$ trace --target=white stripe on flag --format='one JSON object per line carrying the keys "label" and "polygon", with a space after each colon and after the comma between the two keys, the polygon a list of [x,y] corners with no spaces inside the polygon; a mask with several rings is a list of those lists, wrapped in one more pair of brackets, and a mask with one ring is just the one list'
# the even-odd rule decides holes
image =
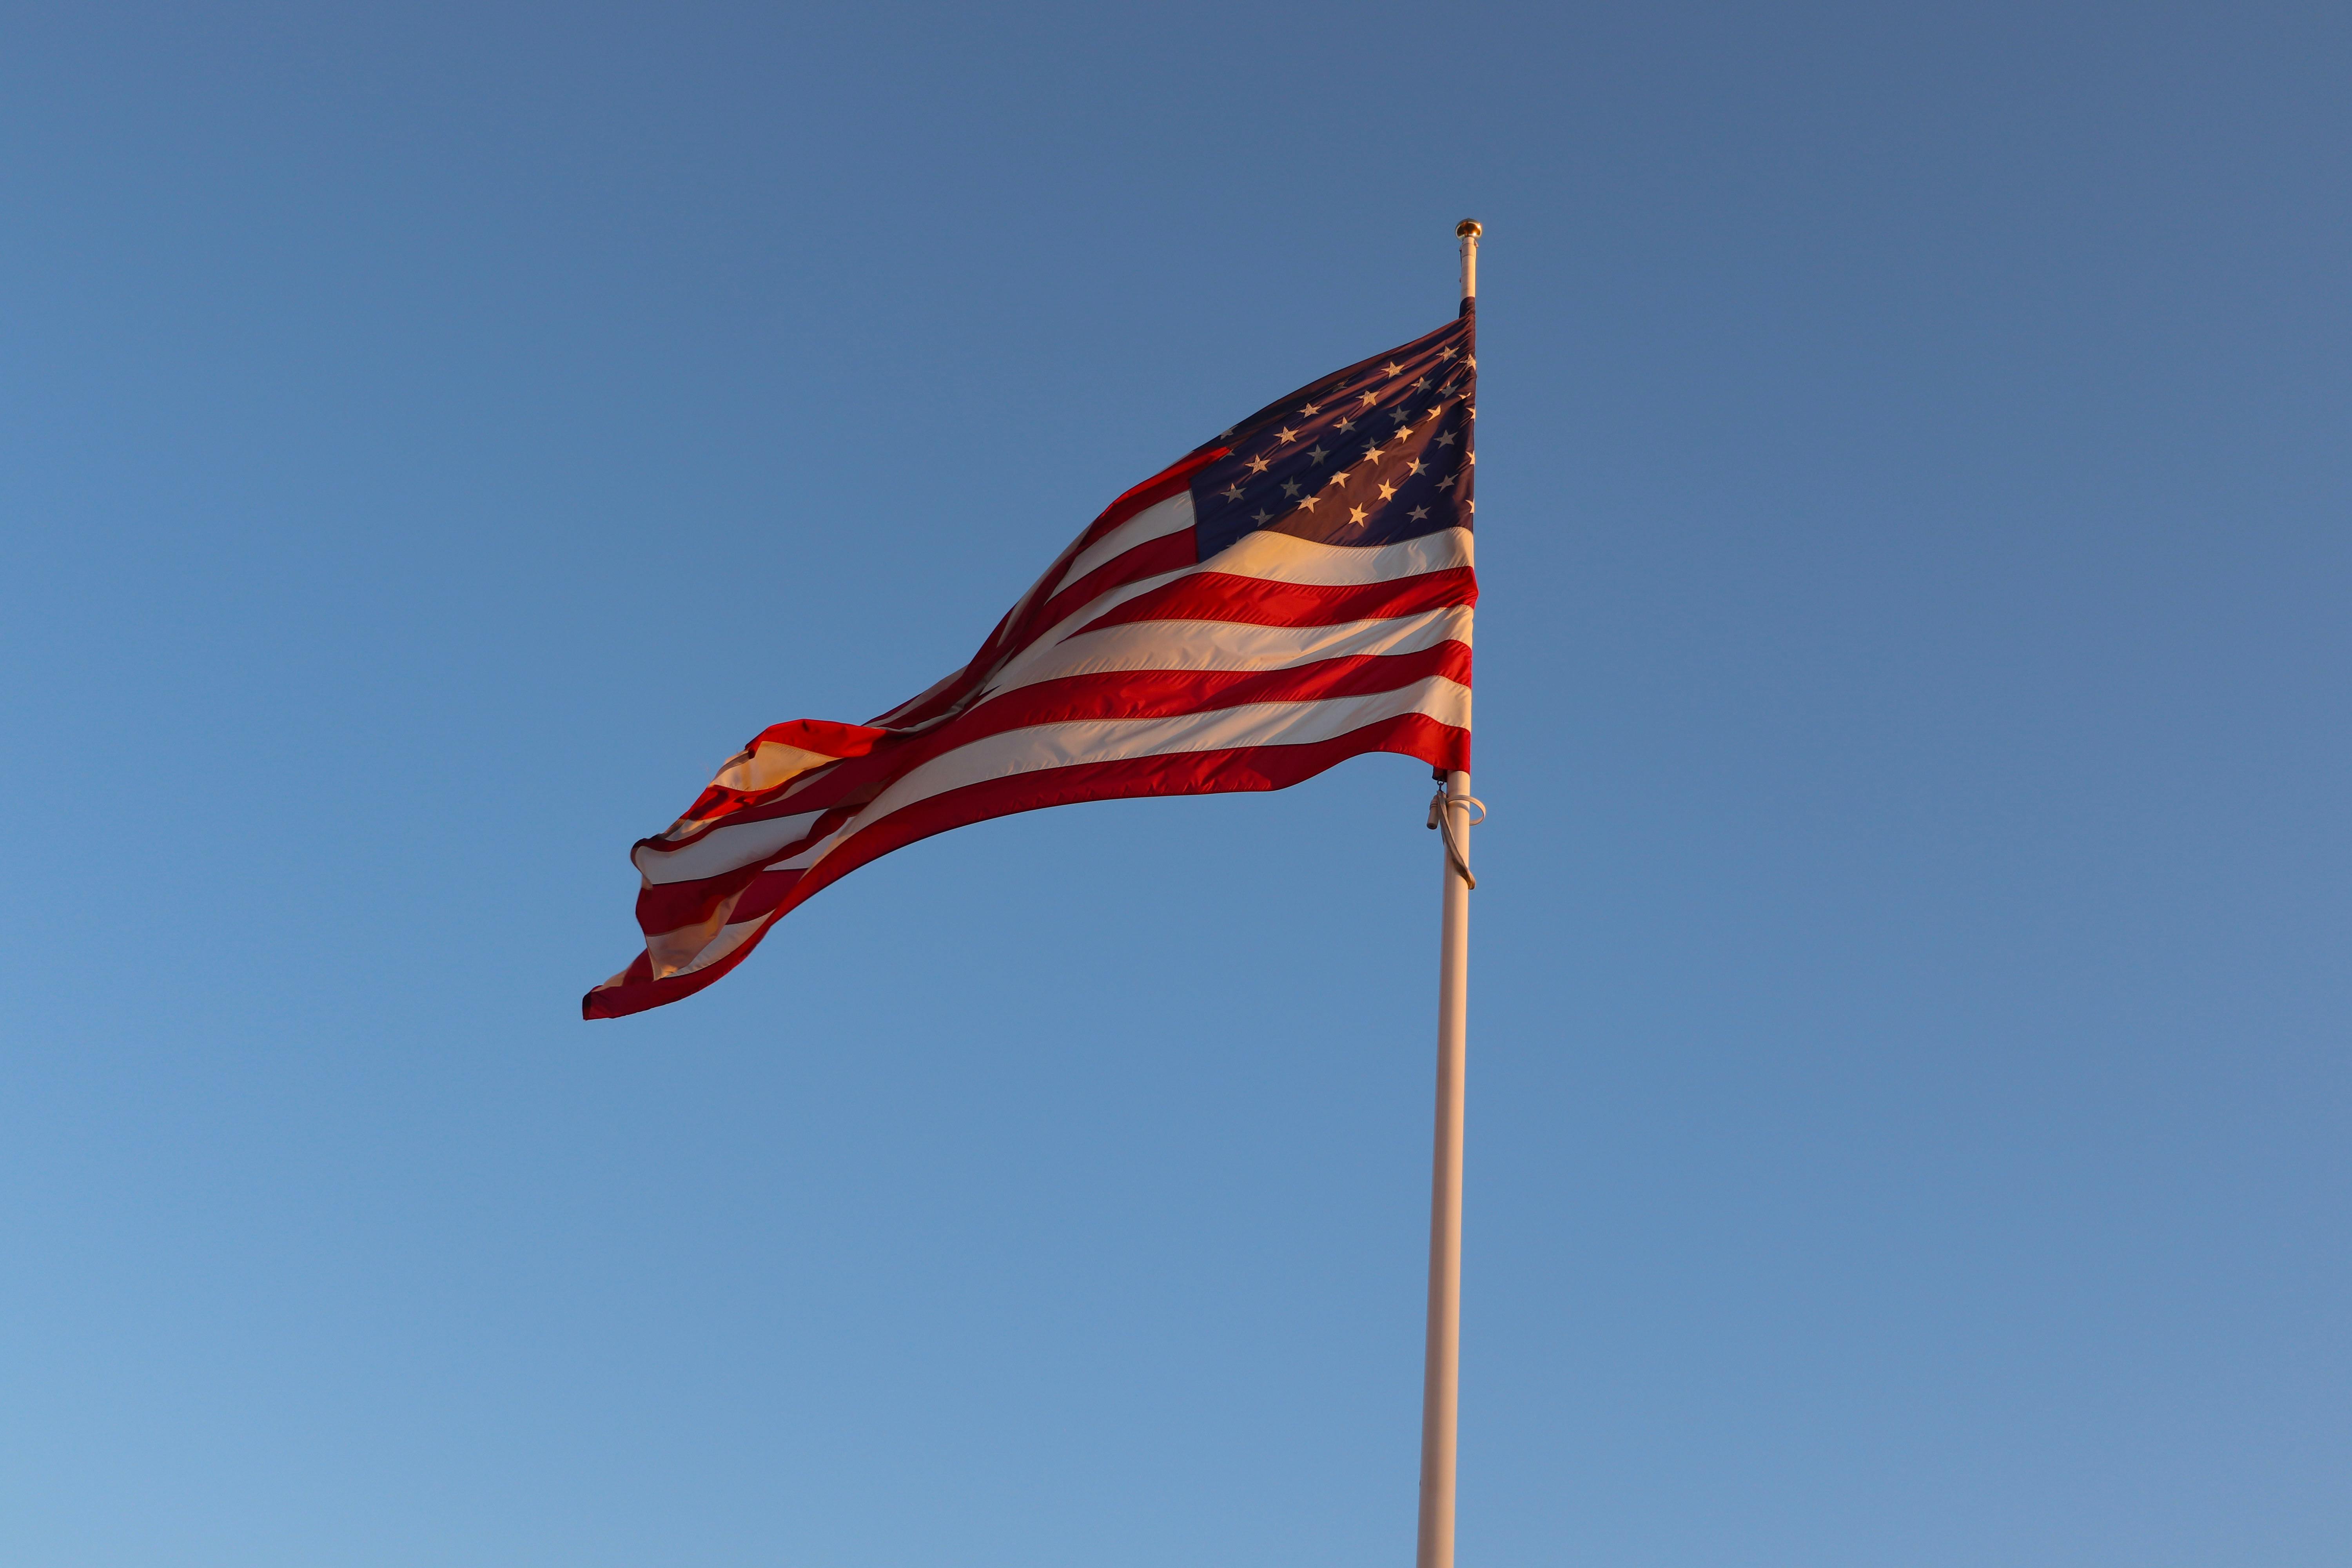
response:
{"label": "white stripe on flag", "polygon": [[1334,546],[1273,531],[1254,531],[1198,567],[1198,571],[1222,573],[1282,582],[1320,585],[1359,585],[1395,580],[1440,570],[1474,566],[1474,541],[1467,530],[1454,528],[1383,546]]}
{"label": "white stripe on flag", "polygon": [[763,859],[808,835],[823,813],[814,812],[718,828],[695,843],[675,851],[658,852],[641,846],[631,857],[647,883],[660,885],[707,878]]}
{"label": "white stripe on flag", "polygon": [[1147,508],[1114,529],[1078,555],[1055,586],[1057,593],[1101,565],[1139,544],[1193,526],[1194,510],[1189,489]]}
{"label": "white stripe on flag", "polygon": [[[1066,721],[1036,725],[983,737],[912,768],[866,806],[846,830],[851,834],[921,800],[972,783],[1063,766],[1226,748],[1306,743],[1332,739],[1380,720],[1416,711],[1459,729],[1470,728],[1471,690],[1446,679],[1433,677],[1397,690],[1347,698],[1244,705],[1170,718]],[[847,836],[836,835],[825,849]]]}
{"label": "white stripe on flag", "polygon": [[1307,585],[1339,586],[1368,585],[1473,564],[1472,537],[1465,530],[1453,529],[1390,545],[1375,547],[1333,546],[1270,532],[1255,532],[1207,562],[1121,584],[1084,604],[1033,642],[1031,647],[1061,640],[1116,606],[1181,577],[1211,572]]}
{"label": "white stripe on flag", "polygon": [[1474,615],[1469,606],[1447,606],[1403,616],[1307,627],[1271,626],[1225,622],[1163,621],[1117,624],[1055,643],[1034,645],[1015,658],[990,682],[984,696],[992,696],[1053,679],[1114,670],[1253,670],[1279,668],[1341,657],[1412,653],[1450,639],[1470,644]]}

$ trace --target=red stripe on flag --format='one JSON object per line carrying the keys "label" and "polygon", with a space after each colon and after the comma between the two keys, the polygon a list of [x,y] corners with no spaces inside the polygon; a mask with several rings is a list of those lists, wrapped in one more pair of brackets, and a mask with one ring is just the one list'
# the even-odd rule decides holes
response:
{"label": "red stripe on flag", "polygon": [[[751,758],[762,744],[782,744],[824,757],[843,758],[866,754],[891,733],[886,730],[827,721],[801,719],[771,725],[744,745],[737,760]],[[807,779],[805,773],[768,789],[744,791],[712,782],[680,819],[717,822],[742,812]]]}
{"label": "red stripe on flag", "polygon": [[[1449,638],[1423,649],[1395,655],[1354,655],[1264,670],[1126,670],[1097,672],[1042,681],[991,699],[934,731],[859,760],[865,777],[836,773],[826,783],[856,787],[861,802],[919,764],[988,736],[1040,724],[1088,721],[1159,719],[1256,703],[1309,701],[1391,691],[1434,677],[1472,685],[1472,649]],[[746,880],[755,868],[736,868],[707,878],[646,886],[637,897],[638,923],[651,934],[698,922]],[[761,856],[758,865],[787,858],[838,828],[847,813],[834,809],[819,818],[803,837]],[[816,809],[810,801],[792,799],[727,818],[730,828]],[[699,835],[681,844],[646,840],[656,851],[670,851],[701,840]]]}
{"label": "red stripe on flag", "polygon": [[1082,551],[1147,508],[1185,490],[1194,472],[1226,455],[1228,448],[1219,447],[1194,453],[1120,495],[1062,552],[1040,580],[1037,592],[1006,615],[958,676],[913,705],[891,710],[884,717],[894,729],[915,728],[952,711],[1011,656],[1055,623],[1045,618],[1049,584],[1058,582]]}
{"label": "red stripe on flag", "polygon": [[741,889],[761,873],[760,862],[693,880],[642,886],[634,908],[640,929],[650,936],[676,931],[708,919],[728,897]]}
{"label": "red stripe on flag", "polygon": [[1084,721],[1159,719],[1255,703],[1297,702],[1390,691],[1436,676],[1468,687],[1472,682],[1472,649],[1462,642],[1447,639],[1423,649],[1394,655],[1350,655],[1303,664],[1260,670],[1110,670],[1064,677],[1016,689],[982,703],[945,730],[938,740],[927,736],[920,752],[908,755],[908,766],[985,736],[1037,724]]}
{"label": "red stripe on flag", "polygon": [[1039,633],[1049,629],[1103,594],[1131,582],[1186,568],[1196,563],[1197,546],[1194,529],[1190,527],[1144,542],[1086,574],[1076,583],[1054,595],[1038,619]]}
{"label": "red stripe on flag", "polygon": [[[1161,719],[1254,703],[1300,702],[1396,690],[1435,676],[1472,685],[1472,649],[1459,640],[1446,639],[1424,649],[1396,655],[1356,655],[1264,670],[1118,670],[1057,678],[998,695],[900,746],[843,764],[838,778],[855,786],[861,804],[922,764],[987,737],[1041,724],[1076,721]],[[819,824],[824,833],[839,826],[837,819]]]}
{"label": "red stripe on flag", "polygon": [[1193,473],[1227,455],[1231,448],[1222,447],[1193,453],[1118,496],[1085,531],[1066,554],[1071,558],[1141,511],[1188,489]]}
{"label": "red stripe on flag", "polygon": [[1074,636],[1104,626],[1146,621],[1189,620],[1267,626],[1325,626],[1398,616],[1434,608],[1474,605],[1476,600],[1475,574],[1467,567],[1454,567],[1383,582],[1342,585],[1296,584],[1215,572],[1196,573],[1151,589],[1110,609]]}
{"label": "red stripe on flag", "polygon": [[1082,764],[982,781],[923,800],[858,832],[784,890],[767,923],[723,957],[693,973],[655,981],[642,954],[621,982],[594,988],[582,999],[584,1018],[614,1017],[639,1012],[688,996],[722,977],[753,950],[774,921],[844,875],[910,842],[982,820],[1055,805],[1103,799],[1278,789],[1301,782],[1355,754],[1381,750],[1413,756],[1443,771],[1468,767],[1469,731],[1409,712],[1321,742],[1198,752]]}

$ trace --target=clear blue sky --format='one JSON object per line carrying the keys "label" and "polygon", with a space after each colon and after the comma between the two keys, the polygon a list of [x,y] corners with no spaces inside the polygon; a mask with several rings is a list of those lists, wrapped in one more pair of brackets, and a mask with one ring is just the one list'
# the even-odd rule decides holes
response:
{"label": "clear blue sky", "polygon": [[1451,5],[13,7],[0,50],[1,800],[17,839],[0,930],[0,1561],[34,1567],[748,1564],[1358,1568],[1412,1552],[1436,901],[1424,768],[1373,757],[1282,795],[1082,806],[982,826],[906,850],[823,895],[712,992],[646,1018],[583,1026],[576,998],[634,950],[627,851],[766,722],[868,717],[955,666],[1047,558],[1113,494],[1274,395],[1446,319],[1457,217],[1484,219],[1478,858],[1461,1510],[1465,1564],[2332,1568],[2352,1557],[2351,826],[2352,12],[2341,6]]}

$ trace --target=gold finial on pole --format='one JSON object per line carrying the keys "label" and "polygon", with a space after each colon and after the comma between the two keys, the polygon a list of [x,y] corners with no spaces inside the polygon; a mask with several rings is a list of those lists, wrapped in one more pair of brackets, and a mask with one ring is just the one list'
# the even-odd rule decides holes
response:
{"label": "gold finial on pole", "polygon": [[1454,231],[1461,243],[1461,298],[1473,300],[1475,295],[1475,268],[1478,241],[1483,233],[1483,226],[1475,220],[1466,218],[1458,223]]}

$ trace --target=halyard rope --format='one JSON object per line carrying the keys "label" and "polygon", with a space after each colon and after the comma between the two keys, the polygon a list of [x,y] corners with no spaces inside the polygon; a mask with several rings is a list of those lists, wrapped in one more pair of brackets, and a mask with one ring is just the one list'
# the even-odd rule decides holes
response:
{"label": "halyard rope", "polygon": [[1465,854],[1455,839],[1451,808],[1457,806],[1475,807],[1478,815],[1469,820],[1467,826],[1475,826],[1485,821],[1487,812],[1483,802],[1471,795],[1452,795],[1442,786],[1433,796],[1430,805],[1426,826],[1442,833],[1448,856],[1454,868],[1463,878],[1468,889],[1475,890],[1477,883],[1468,866]]}

